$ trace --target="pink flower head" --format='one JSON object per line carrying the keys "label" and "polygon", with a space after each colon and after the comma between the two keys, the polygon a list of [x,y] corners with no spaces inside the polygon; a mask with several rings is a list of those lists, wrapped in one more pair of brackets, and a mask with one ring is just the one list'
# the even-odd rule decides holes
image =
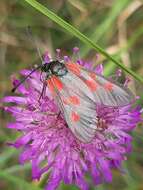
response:
{"label": "pink flower head", "polygon": [[[40,96],[43,84],[40,80],[40,72],[36,71],[23,83],[18,87],[17,92],[20,95],[8,96],[4,97],[2,101],[8,103],[14,103],[12,106],[4,107],[5,111],[10,112],[15,120],[13,123],[9,123],[7,127],[17,130],[21,132],[21,136],[13,143],[10,144],[16,148],[22,148],[23,150],[20,156],[20,161],[23,165],[26,161],[31,161],[32,165],[32,178],[39,180],[44,173],[49,173],[49,178],[45,190],[53,190],[57,188],[62,180],[66,184],[76,184],[81,190],[86,190],[90,188],[86,180],[85,175],[89,173],[95,184],[100,184],[106,182],[112,182],[112,168],[116,168],[120,170],[122,162],[126,159],[127,153],[131,153],[131,146],[132,138],[129,132],[133,130],[140,121],[141,117],[140,109],[132,104],[122,107],[114,108],[98,105],[96,109],[99,118],[98,129],[94,138],[90,143],[84,143],[79,141],[73,134],[69,128],[63,116],[61,115],[57,117],[59,109],[47,87],[46,90],[46,94],[39,104],[38,99]],[[91,62],[90,64],[80,59],[77,63],[89,69],[93,70]],[[95,70],[96,73],[103,74],[103,66],[99,65]],[[20,73],[25,76],[31,71],[28,70],[24,70]],[[48,54],[46,54],[45,61],[50,60]],[[14,86],[18,83],[18,79],[13,81]],[[78,51],[76,48],[74,52]]]}

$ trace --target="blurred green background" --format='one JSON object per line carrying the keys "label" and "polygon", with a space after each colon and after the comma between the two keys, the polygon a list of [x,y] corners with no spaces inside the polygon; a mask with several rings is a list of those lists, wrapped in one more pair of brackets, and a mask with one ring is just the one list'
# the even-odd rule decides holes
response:
{"label": "blurred green background", "polygon": [[[109,53],[119,60],[125,65],[143,77],[143,0],[57,0],[38,0],[44,5],[56,13],[89,37],[92,41],[96,42]],[[33,64],[38,64],[40,61],[34,46],[26,33],[26,27],[29,25],[32,29],[42,53],[47,50],[54,56],[55,48],[61,48],[64,55],[71,54],[72,48],[76,46],[80,47],[80,56],[95,63],[96,57],[96,52],[90,49],[76,38],[67,33],[61,28],[44,16],[35,10],[23,1],[13,0],[0,0],[0,97],[9,94],[12,87],[10,79],[10,76],[14,74],[18,75],[19,70],[26,68],[32,68]],[[7,142],[15,140],[19,134],[15,130],[6,129],[6,123],[12,119],[8,114],[1,111],[0,116],[0,121],[1,125],[0,130],[0,190],[25,190],[23,189],[34,190],[43,189],[45,182],[44,177],[41,182],[31,182],[31,170],[29,162],[23,166],[19,165],[18,158],[19,151],[7,146]],[[128,160],[123,164],[126,171],[125,175],[121,174],[117,171],[113,171],[113,180],[112,184],[106,184],[96,187],[92,183],[89,177],[89,182],[91,185],[91,190],[143,190],[143,130],[141,124],[132,134],[134,138],[133,145],[133,153],[128,156]],[[130,87],[136,95],[142,96],[138,103],[142,106],[143,94],[143,85],[131,78]],[[105,75],[111,75],[116,68],[115,65],[104,58],[100,54],[96,64],[104,62],[105,64]],[[66,186],[62,183],[58,190],[75,190],[78,188],[71,186]]]}

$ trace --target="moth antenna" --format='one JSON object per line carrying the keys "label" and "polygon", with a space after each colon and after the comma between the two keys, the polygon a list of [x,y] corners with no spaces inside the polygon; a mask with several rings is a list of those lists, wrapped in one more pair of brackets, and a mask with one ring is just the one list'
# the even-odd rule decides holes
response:
{"label": "moth antenna", "polygon": [[37,41],[32,32],[32,30],[30,26],[28,26],[27,29],[27,35],[28,35],[31,42],[34,43],[35,47],[40,58],[42,63],[45,61],[43,60],[41,52],[38,45]]}
{"label": "moth antenna", "polygon": [[16,89],[24,82],[25,82],[26,79],[30,76],[37,70],[43,66],[41,65],[40,65],[34,69],[24,78],[10,91],[15,92]]}
{"label": "moth antenna", "polygon": [[39,47],[35,38],[33,34],[32,33],[31,27],[29,25],[27,28],[27,35],[28,35],[31,42],[34,43],[35,46],[38,54],[41,60],[42,64],[41,64],[34,69],[24,78],[10,91],[15,92],[16,89],[24,82],[25,82],[26,79],[30,76],[37,70],[43,66],[41,65],[45,62],[44,61],[42,57],[42,55],[40,51]]}

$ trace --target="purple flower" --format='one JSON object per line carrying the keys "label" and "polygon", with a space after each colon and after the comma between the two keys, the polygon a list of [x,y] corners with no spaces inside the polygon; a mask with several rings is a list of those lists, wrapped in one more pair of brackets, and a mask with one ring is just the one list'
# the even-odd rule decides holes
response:
{"label": "purple flower", "polygon": [[[98,105],[96,109],[99,118],[98,129],[91,143],[85,143],[81,142],[75,137],[67,126],[66,122],[63,116],[61,115],[57,117],[59,109],[49,91],[46,87],[46,96],[38,102],[39,97],[41,93],[43,84],[40,80],[40,72],[36,71],[22,84],[17,88],[18,95],[4,97],[2,101],[8,103],[15,103],[10,106],[4,107],[5,111],[10,112],[15,119],[15,122],[8,124],[8,128],[16,129],[21,132],[21,136],[13,143],[9,143],[16,148],[24,148],[20,156],[20,161],[23,165],[26,161],[31,161],[32,165],[32,178],[39,180],[43,174],[49,172],[49,178],[47,183],[46,190],[53,190],[57,188],[62,180],[66,184],[76,184],[80,189],[85,190],[89,189],[85,176],[88,172],[96,185],[99,184],[112,181],[112,167],[121,170],[122,161],[126,160],[127,153],[131,153],[131,146],[132,138],[129,132],[132,131],[141,120],[141,116],[140,109],[132,104],[117,109]],[[77,63],[89,69],[93,69],[91,64],[78,59]],[[100,64],[95,70],[99,74],[103,74],[103,68]],[[25,76],[31,71],[28,70],[24,70],[20,73]],[[13,85],[16,86],[19,81],[13,78]],[[45,60],[50,60],[47,54]],[[78,52],[78,49],[73,50]]]}

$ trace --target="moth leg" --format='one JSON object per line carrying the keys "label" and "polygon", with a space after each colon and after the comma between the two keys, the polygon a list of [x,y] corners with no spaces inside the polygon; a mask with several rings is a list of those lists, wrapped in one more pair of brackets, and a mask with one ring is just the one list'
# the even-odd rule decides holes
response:
{"label": "moth leg", "polygon": [[60,110],[57,116],[57,120],[60,116],[61,112]]}
{"label": "moth leg", "polygon": [[[58,112],[55,124],[57,124],[57,122],[62,112],[60,110],[59,113]],[[68,128],[68,124],[66,122],[66,128]]]}
{"label": "moth leg", "polygon": [[45,80],[45,79],[42,78],[42,74],[43,72],[41,70],[40,75],[40,80],[43,84]]}
{"label": "moth leg", "polygon": [[38,100],[39,104],[42,97],[43,99],[46,91],[47,84],[45,80],[43,83],[43,85],[42,90],[39,98]]}
{"label": "moth leg", "polygon": [[56,118],[55,125],[56,125],[61,113],[61,111],[58,112],[60,113],[58,113]]}

